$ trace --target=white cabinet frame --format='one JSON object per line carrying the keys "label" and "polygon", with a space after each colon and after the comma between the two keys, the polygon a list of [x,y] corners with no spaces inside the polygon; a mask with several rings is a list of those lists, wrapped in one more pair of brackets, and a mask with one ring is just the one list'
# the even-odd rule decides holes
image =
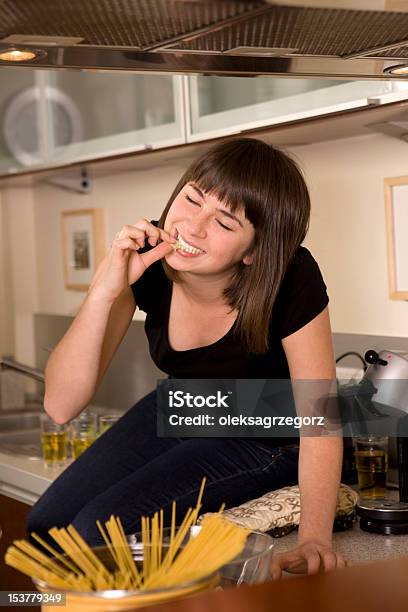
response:
{"label": "white cabinet frame", "polygon": [[[385,97],[394,95],[392,81],[354,81],[343,83],[339,81],[339,85],[305,92],[265,102],[250,105],[230,110],[213,113],[199,117],[199,107],[198,76],[185,77],[186,81],[185,91],[189,98],[189,119],[187,133],[187,141],[192,143],[213,138],[235,134],[248,130],[304,120],[304,119],[378,104],[382,103],[382,96],[384,96],[384,102],[388,101]],[[316,104],[316,97],[321,91],[322,105]],[[193,130],[193,118],[199,126],[199,132]],[[300,111],[296,108],[309,105],[313,106],[309,109]],[[253,117],[259,115],[263,118],[248,120],[248,117]],[[341,96],[347,99],[342,102],[338,101]],[[282,113],[282,106],[285,106],[286,112]],[[408,92],[397,94],[408,96]],[[220,127],[225,123],[227,127]]]}

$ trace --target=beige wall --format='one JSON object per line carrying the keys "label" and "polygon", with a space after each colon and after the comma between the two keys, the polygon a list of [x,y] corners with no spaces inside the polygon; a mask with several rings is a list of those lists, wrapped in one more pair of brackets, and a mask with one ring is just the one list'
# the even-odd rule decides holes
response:
{"label": "beige wall", "polygon": [[337,332],[408,337],[408,302],[391,300],[388,295],[388,287],[383,178],[408,175],[408,144],[380,134],[339,140],[296,148],[296,154],[303,164],[311,194],[313,210],[311,228],[306,244],[310,247],[320,265],[327,284],[331,301],[330,307],[333,331]]}
{"label": "beige wall", "polygon": [[[312,216],[309,234],[306,243],[319,263],[329,290],[333,332],[399,336],[408,336],[407,302],[389,300],[388,289],[384,213],[383,181],[385,177],[408,175],[407,144],[382,135],[372,135],[297,147],[291,151],[304,168],[312,199]],[[7,287],[14,302],[15,323],[14,328],[16,357],[28,363],[33,359],[31,312],[76,314],[85,294],[64,289],[61,237],[61,211],[101,206],[105,210],[106,247],[123,224],[134,222],[142,216],[157,219],[184,167],[179,164],[96,178],[91,195],[76,194],[45,183],[37,185],[33,192],[28,188],[3,191],[3,203],[9,215],[8,228],[10,243],[12,282],[7,282]],[[1,314],[1,346],[8,343],[4,336],[6,326]]]}
{"label": "beige wall", "polygon": [[3,266],[0,265],[0,284],[3,288],[1,325],[2,333],[1,342],[2,354],[11,353],[18,359],[24,359],[27,363],[34,364],[35,354],[33,326],[33,318],[32,314],[38,310],[38,284],[40,276],[47,273],[37,268],[37,240],[41,241],[43,235],[49,231],[46,225],[40,233],[37,232],[36,221],[36,208],[33,188],[27,186],[10,189],[3,189],[1,193],[1,207],[3,224],[2,235]]}
{"label": "beige wall", "polygon": [[408,0],[386,0],[385,2],[385,6],[387,10],[392,10],[408,12]]}
{"label": "beige wall", "polygon": [[11,286],[10,253],[10,247],[8,231],[8,222],[7,209],[5,199],[5,195],[0,189],[0,306],[0,355],[12,354],[14,350],[13,296]]}
{"label": "beige wall", "polygon": [[40,272],[39,278],[39,312],[46,313],[75,315],[84,298],[84,293],[65,289],[63,273],[63,255],[61,245],[61,211],[74,210],[98,207],[104,209],[106,249],[110,245],[116,233],[123,225],[135,223],[138,219],[145,217],[153,219],[158,218],[173,188],[183,171],[181,167],[168,166],[150,170],[137,171],[110,176],[95,178],[91,194],[77,194],[46,183],[38,184],[34,191],[36,207],[36,234],[39,239],[37,252]]}

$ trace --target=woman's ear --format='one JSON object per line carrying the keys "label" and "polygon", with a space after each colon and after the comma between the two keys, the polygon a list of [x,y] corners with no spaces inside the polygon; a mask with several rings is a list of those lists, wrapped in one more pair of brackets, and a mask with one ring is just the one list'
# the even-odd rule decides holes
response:
{"label": "woman's ear", "polygon": [[253,255],[246,255],[242,260],[245,265],[251,265],[253,262]]}

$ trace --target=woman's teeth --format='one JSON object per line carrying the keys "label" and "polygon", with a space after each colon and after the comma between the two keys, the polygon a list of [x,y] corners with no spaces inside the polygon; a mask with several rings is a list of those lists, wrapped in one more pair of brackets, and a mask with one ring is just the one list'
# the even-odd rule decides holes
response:
{"label": "woman's teeth", "polygon": [[187,252],[193,254],[199,254],[205,252],[200,249],[193,247],[183,240],[181,236],[179,234],[177,238],[177,243],[174,244],[173,247],[175,250],[179,250]]}

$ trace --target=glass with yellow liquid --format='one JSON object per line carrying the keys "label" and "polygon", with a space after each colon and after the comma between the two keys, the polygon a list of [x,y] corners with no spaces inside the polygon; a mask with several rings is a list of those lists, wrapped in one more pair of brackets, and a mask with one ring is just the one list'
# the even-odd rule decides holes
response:
{"label": "glass with yellow liquid", "polygon": [[384,436],[364,436],[354,438],[355,455],[356,467],[358,475],[358,481],[360,497],[367,500],[373,500],[385,498],[387,493],[386,486],[388,463],[388,437]]}
{"label": "glass with yellow liquid", "polygon": [[55,423],[47,414],[41,414],[41,438],[42,452],[45,465],[50,467],[63,465],[67,459],[68,437],[67,426]]}
{"label": "glass with yellow liquid", "polygon": [[84,411],[81,415],[70,422],[70,440],[72,456],[76,460],[84,451],[88,449],[95,440],[97,436],[97,415],[87,411]]}
{"label": "glass with yellow liquid", "polygon": [[104,414],[106,415],[101,415],[99,418],[99,435],[101,435],[106,431],[115,423],[119,420],[122,415],[120,414]]}

